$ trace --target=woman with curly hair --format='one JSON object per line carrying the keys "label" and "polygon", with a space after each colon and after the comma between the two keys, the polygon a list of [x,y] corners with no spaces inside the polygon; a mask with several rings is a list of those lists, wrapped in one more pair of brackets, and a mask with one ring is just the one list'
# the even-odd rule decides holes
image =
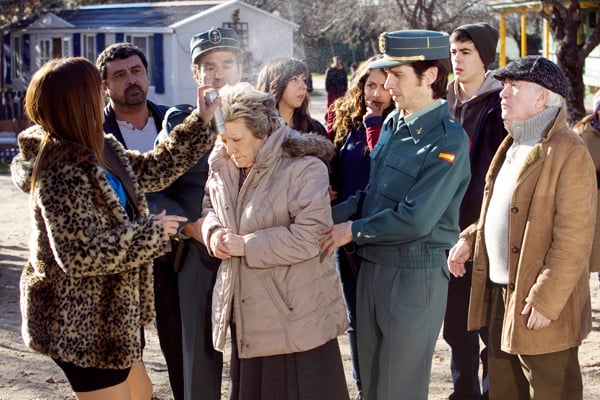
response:
{"label": "woman with curly hair", "polygon": [[331,123],[333,140],[337,156],[333,164],[334,182],[334,188],[338,193],[337,203],[344,200],[366,186],[369,176],[370,152],[377,142],[383,121],[394,108],[390,92],[383,87],[387,76],[382,69],[369,69],[367,64],[382,57],[378,55],[365,61],[359,68],[345,97],[337,100],[333,105],[334,117]]}
{"label": "woman with curly hair", "polygon": [[[368,69],[369,63],[382,57],[378,55],[369,59],[360,66],[345,97],[338,99],[332,106],[334,118],[332,122],[334,145],[336,149],[336,157],[333,162],[333,191],[337,193],[336,203],[343,201],[365,187],[368,182],[370,169],[370,152],[378,140],[383,121],[394,108],[390,92],[383,87],[387,76],[382,69]],[[335,256],[338,270],[343,286],[350,322],[348,331],[353,369],[353,375],[360,394],[361,388],[357,355],[355,325],[356,293],[356,282],[360,261],[353,253],[350,245],[337,250]]]}
{"label": "woman with curly hair", "polygon": [[267,63],[261,70],[258,77],[256,88],[261,91],[272,94],[276,100],[276,105],[279,112],[288,126],[303,133],[314,132],[322,135],[326,135],[325,129],[322,124],[310,116],[309,107],[309,103],[310,99],[308,95],[307,84],[308,70],[306,64],[299,59],[291,58],[278,58]]}

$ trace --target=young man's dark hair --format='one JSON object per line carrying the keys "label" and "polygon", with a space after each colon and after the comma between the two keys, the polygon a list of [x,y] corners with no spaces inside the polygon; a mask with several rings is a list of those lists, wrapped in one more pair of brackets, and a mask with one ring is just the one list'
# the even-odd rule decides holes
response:
{"label": "young man's dark hair", "polygon": [[445,98],[447,93],[448,76],[451,68],[448,59],[442,59],[440,60],[431,60],[417,61],[410,64],[413,68],[418,78],[421,79],[426,70],[432,67],[436,67],[438,71],[436,80],[432,83],[431,87],[434,95],[434,99]]}
{"label": "young man's dark hair", "polygon": [[473,42],[474,45],[485,67],[487,68],[494,62],[496,55],[496,47],[499,35],[497,30],[493,27],[486,23],[464,24],[453,31],[450,37],[450,43],[456,42],[459,43]]}

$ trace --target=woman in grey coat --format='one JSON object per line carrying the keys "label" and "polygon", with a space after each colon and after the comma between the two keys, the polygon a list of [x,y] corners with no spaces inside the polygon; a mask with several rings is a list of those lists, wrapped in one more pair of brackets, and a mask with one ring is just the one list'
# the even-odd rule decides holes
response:
{"label": "woman in grey coat", "polygon": [[324,161],[333,155],[333,145],[324,137],[312,134],[303,135],[285,125],[278,112],[272,95],[258,91],[247,83],[221,89],[226,131],[217,142],[209,160],[210,167],[204,210],[209,210],[201,230],[211,253],[222,260],[213,295],[213,341],[216,349],[223,350],[227,328],[231,325],[233,346],[231,366],[232,384],[231,399],[347,399],[348,395],[337,338],[347,327],[347,318],[339,281],[332,258],[319,257],[318,232],[332,225],[331,211],[328,193],[328,172]]}

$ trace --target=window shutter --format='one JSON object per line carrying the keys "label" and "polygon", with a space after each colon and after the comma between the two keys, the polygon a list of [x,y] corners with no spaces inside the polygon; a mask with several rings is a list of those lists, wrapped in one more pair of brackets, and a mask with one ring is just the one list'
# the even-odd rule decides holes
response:
{"label": "window shutter", "polygon": [[163,41],[163,34],[154,34],[153,37],[154,54],[153,67],[153,74],[155,89],[156,94],[161,94],[165,93],[164,76],[164,64]]}
{"label": "window shutter", "polygon": [[72,52],[73,50],[73,56],[78,57],[76,56],[81,56],[81,34],[79,33],[74,33],[72,38],[73,42],[73,47]]}
{"label": "window shutter", "polygon": [[23,70],[27,77],[31,71],[31,67],[30,69],[31,64],[30,49],[30,35],[28,34],[24,34],[23,37],[23,52],[22,56],[23,62]]}
{"label": "window shutter", "polygon": [[124,33],[116,33],[115,37],[116,43],[120,43],[124,42]]}
{"label": "window shutter", "polygon": [[99,33],[96,35],[96,39],[97,53],[99,54],[104,50],[105,46],[105,34],[103,33]]}
{"label": "window shutter", "polygon": [[4,77],[4,82],[11,85],[12,81],[11,79],[12,75],[11,66],[12,52],[16,50],[11,47],[12,42],[10,34],[4,34],[4,42],[3,44],[5,49],[10,49],[4,61],[4,65],[6,70],[6,74]]}

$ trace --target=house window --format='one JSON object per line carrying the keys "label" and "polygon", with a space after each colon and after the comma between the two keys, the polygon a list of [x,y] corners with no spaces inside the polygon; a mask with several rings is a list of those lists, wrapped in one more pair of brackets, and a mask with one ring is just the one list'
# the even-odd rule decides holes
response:
{"label": "house window", "polygon": [[52,50],[51,41],[50,39],[42,39],[39,43],[39,55],[40,53],[39,62],[40,66],[42,65],[51,59]]}
{"label": "house window", "polygon": [[132,35],[129,34],[125,36],[125,41],[131,43],[140,48],[145,55],[148,62],[148,77],[150,85],[154,85],[153,71],[152,60],[154,60],[154,53],[152,43],[152,36]]}
{"label": "house window", "polygon": [[82,46],[81,53],[82,56],[95,63],[96,57],[96,35],[82,35],[81,46]]}
{"label": "house window", "polygon": [[72,42],[70,37],[65,37],[63,38],[62,39],[62,53],[61,53],[63,57],[68,57],[72,56]]}
{"label": "house window", "polygon": [[12,79],[19,79],[24,77],[24,73],[23,56],[23,40],[22,36],[12,36],[11,57],[11,63]]}
{"label": "house window", "polygon": [[49,60],[63,56],[63,42],[62,38],[47,38],[45,39],[40,39],[39,44],[39,65],[40,67]]}

